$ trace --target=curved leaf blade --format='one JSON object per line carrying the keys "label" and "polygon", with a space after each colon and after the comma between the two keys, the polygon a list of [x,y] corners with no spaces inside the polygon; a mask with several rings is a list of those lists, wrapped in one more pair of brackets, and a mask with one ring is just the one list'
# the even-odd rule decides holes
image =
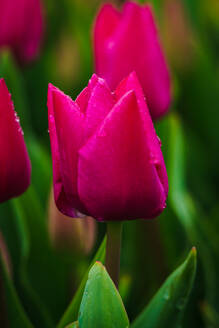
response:
{"label": "curved leaf blade", "polygon": [[187,258],[167,279],[152,299],[150,303],[146,307],[140,315],[134,322],[131,326],[133,328],[159,328],[163,327],[174,328],[178,326],[183,316],[186,305],[188,301],[193,284],[195,276],[196,270],[196,249],[193,247],[189,254]]}
{"label": "curved leaf blade", "polygon": [[129,327],[129,320],[121,298],[115,286],[107,272],[105,268],[100,262],[96,262],[89,272],[88,278],[82,300],[79,313],[79,320],[78,318],[80,328],[90,328],[94,327],[99,328],[124,328]]}
{"label": "curved leaf blade", "polygon": [[10,327],[13,328],[21,327],[24,328],[33,328],[32,324],[29,320],[22,306],[18,297],[15,289],[7,273],[2,259],[0,254],[0,282],[3,286],[2,290],[4,294],[4,299],[6,303],[7,319]]}
{"label": "curved leaf blade", "polygon": [[57,327],[58,328],[62,328],[71,323],[72,321],[77,320],[80,305],[86,283],[88,276],[89,271],[93,265],[97,260],[103,262],[105,261],[105,255],[106,239],[105,237],[101,244],[90,265],[83,278],[80,285],[71,302],[60,321]]}

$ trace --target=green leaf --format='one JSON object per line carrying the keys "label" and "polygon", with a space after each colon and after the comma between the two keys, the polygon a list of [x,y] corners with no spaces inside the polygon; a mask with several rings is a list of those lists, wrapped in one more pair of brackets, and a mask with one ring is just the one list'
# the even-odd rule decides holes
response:
{"label": "green leaf", "polygon": [[50,155],[45,148],[44,145],[39,142],[34,136],[27,138],[26,143],[31,161],[32,170],[31,179],[31,183],[34,187],[36,193],[41,203],[42,209],[47,211],[48,204],[47,200],[51,189],[52,181],[52,165]]}
{"label": "green leaf", "polygon": [[173,114],[169,116],[169,145],[168,150],[169,154],[168,169],[169,185],[171,185],[169,196],[169,203],[179,221],[182,225],[191,244],[195,244],[198,248],[203,269],[205,281],[205,286],[206,296],[210,304],[218,303],[218,278],[215,258],[219,256],[218,243],[218,238],[216,233],[214,233],[214,229],[209,229],[210,226],[209,219],[206,225],[204,221],[204,215],[194,200],[194,196],[190,194],[186,185],[187,177],[186,179],[185,149],[187,145],[185,135],[180,117]]}
{"label": "green leaf", "polygon": [[131,326],[133,328],[167,328],[165,327],[172,328],[177,327],[182,319],[186,305],[188,301],[193,284],[196,270],[196,249],[193,247],[184,263],[177,268],[167,279],[153,298],[149,304]]}
{"label": "green leaf", "polygon": [[106,238],[104,238],[104,239],[100,246],[91,263],[82,280],[80,285],[71,302],[60,321],[57,327],[62,328],[74,320],[77,320],[78,314],[79,309],[84,290],[88,276],[89,271],[93,265],[97,260],[103,262],[105,261],[105,256]]}
{"label": "green leaf", "polygon": [[[27,250],[27,254],[23,256],[23,260],[20,264],[21,270],[19,274],[21,282],[20,286],[21,288],[20,294],[22,298],[25,296],[25,305],[31,313],[31,317],[35,325],[39,322],[38,318],[41,311],[41,318],[45,320],[40,326],[47,327],[54,327],[56,323],[66,308],[66,300],[68,295],[69,289],[67,277],[67,266],[62,259],[56,256],[50,244],[47,228],[47,223],[43,209],[40,203],[34,188],[34,186],[30,186],[27,192],[20,197],[13,200],[13,204],[16,205],[16,210],[19,210],[20,215],[16,215],[17,220],[24,225],[27,231],[29,239],[29,246]],[[38,307],[38,312],[35,305],[30,303],[29,299],[31,298]]]}
{"label": "green leaf", "polygon": [[[30,280],[27,270],[27,265],[30,257],[31,245],[30,231],[28,229],[27,221],[31,221],[31,214],[28,218],[25,212],[25,207],[22,201],[23,197],[25,197],[31,193],[32,187],[30,187],[29,191],[21,197],[14,199],[10,201],[11,207],[13,210],[13,214],[20,243],[20,258],[14,271],[16,278],[16,285],[17,289],[25,308],[30,316],[34,324],[38,323],[46,327],[53,327],[52,322],[43,301],[36,292],[33,285]],[[42,214],[37,212],[37,210],[40,210],[39,206],[33,206],[33,199],[28,197],[28,202],[25,204],[30,206],[32,211],[34,208],[34,213]],[[41,233],[42,238],[46,239],[45,238]],[[38,225],[40,223],[38,219]]]}
{"label": "green leaf", "polygon": [[79,313],[79,319],[78,319],[80,328],[94,328],[92,327],[101,328],[124,328],[129,327],[129,320],[120,295],[105,268],[100,262],[96,262],[89,272],[88,278],[82,300]]}
{"label": "green leaf", "polygon": [[[3,300],[5,300],[6,304],[6,320],[8,321],[9,327],[14,328],[20,327],[25,328],[33,328],[33,326],[26,315],[26,314],[23,308],[18,297],[15,289],[12,283],[10,278],[9,278],[2,259],[1,254],[0,257],[0,285],[4,286],[0,286],[1,290],[2,291],[4,295]],[[1,307],[1,315],[3,315],[3,311]]]}

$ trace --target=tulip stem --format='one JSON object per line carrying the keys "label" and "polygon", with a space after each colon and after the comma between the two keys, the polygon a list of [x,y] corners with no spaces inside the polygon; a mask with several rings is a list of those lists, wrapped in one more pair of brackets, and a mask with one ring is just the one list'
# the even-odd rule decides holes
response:
{"label": "tulip stem", "polygon": [[105,262],[106,268],[111,278],[114,282],[117,288],[118,286],[119,281],[120,263],[120,254],[121,244],[122,232],[123,222],[121,221],[110,221],[108,222],[107,223],[107,234],[106,255],[106,260]]}

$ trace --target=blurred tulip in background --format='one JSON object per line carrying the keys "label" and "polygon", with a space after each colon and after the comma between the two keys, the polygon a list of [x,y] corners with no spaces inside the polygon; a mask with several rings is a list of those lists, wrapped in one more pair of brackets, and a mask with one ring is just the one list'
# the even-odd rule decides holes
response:
{"label": "blurred tulip in background", "polygon": [[38,53],[40,44],[42,38],[43,26],[43,22],[42,5],[40,0],[0,0],[0,47],[9,47],[14,54],[17,59],[21,62],[28,62],[34,59]]}
{"label": "blurred tulip in background", "polygon": [[124,5],[121,13],[112,4],[105,4],[100,10],[96,18],[93,34],[94,42],[94,49],[95,69],[97,74],[105,79],[111,88],[114,89],[120,81],[133,71],[136,71],[138,77],[144,91],[151,115],[153,119],[158,119],[167,112],[170,104],[170,79],[168,69],[160,43],[159,36],[152,11],[151,7],[149,4],[142,6],[128,0]]}

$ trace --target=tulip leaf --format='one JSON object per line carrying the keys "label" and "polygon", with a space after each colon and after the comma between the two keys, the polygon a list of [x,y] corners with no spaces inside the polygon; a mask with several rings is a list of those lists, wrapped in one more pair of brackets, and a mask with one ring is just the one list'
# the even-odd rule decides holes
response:
{"label": "tulip leaf", "polygon": [[101,244],[90,265],[83,278],[80,285],[77,290],[71,302],[60,321],[57,327],[62,328],[74,320],[77,320],[80,305],[83,294],[87,279],[89,271],[93,265],[97,260],[103,262],[105,261],[105,255],[106,239],[105,237]]}
{"label": "tulip leaf", "polygon": [[52,179],[51,168],[52,164],[51,163],[51,159],[44,146],[33,136],[30,136],[26,141],[27,146],[29,155],[31,160],[32,168],[32,172],[31,181],[37,195],[41,204],[42,210],[46,211],[48,205],[46,201],[48,197],[51,187]]}
{"label": "tulip leaf", "polygon": [[143,311],[137,318],[131,326],[131,328],[159,328],[164,327],[173,328],[178,327],[182,319],[186,305],[188,301],[193,284],[195,276],[196,270],[196,249],[193,247],[184,263],[179,266],[167,279]]}
{"label": "tulip leaf", "polygon": [[100,262],[96,262],[91,269],[89,273],[80,308],[79,315],[79,320],[78,318],[80,328],[90,328],[94,327],[99,328],[124,328],[129,327],[129,320],[120,295],[105,268]]}
{"label": "tulip leaf", "polygon": [[[1,304],[1,319],[1,325],[4,325],[2,321],[2,317],[5,314],[6,326],[8,326],[12,328],[22,327],[23,328],[33,328],[33,326],[26,315],[26,314],[20,301],[10,278],[9,277],[2,258],[0,254],[0,292],[3,293],[1,300],[7,304]],[[2,309],[2,308],[5,305],[6,305],[6,310],[4,313],[4,309]]]}
{"label": "tulip leaf", "polygon": [[[15,221],[16,228],[19,234],[18,238],[20,242],[20,258],[15,271],[16,279],[16,285],[19,289],[19,294],[25,307],[27,308],[28,315],[30,315],[34,323],[39,323],[44,326],[49,328],[53,326],[52,321],[42,300],[34,289],[34,287],[29,278],[27,267],[29,256],[31,244],[31,240],[27,224],[27,215],[25,212],[25,208],[22,203],[22,197],[26,197],[32,188],[23,196],[17,199],[13,199],[10,203],[13,210],[13,214]],[[33,204],[33,202],[29,199],[28,205]],[[31,208],[33,209],[33,206]]]}
{"label": "tulip leaf", "polygon": [[214,256],[219,256],[218,250],[217,233],[214,232],[214,228],[209,231],[209,225],[204,224],[204,216],[200,209],[188,191],[186,186],[185,157],[185,134],[179,116],[171,114],[169,118],[169,148],[168,150],[169,154],[168,169],[169,183],[171,186],[169,194],[169,203],[185,231],[187,236],[191,243],[196,245],[200,250],[200,259],[203,265],[206,288],[207,300],[212,304],[218,299],[218,295],[217,291],[218,287],[218,280],[216,270],[216,264]]}
{"label": "tulip leaf", "polygon": [[[22,289],[21,292],[22,297],[25,296],[23,289],[25,286],[26,292],[30,291],[30,286],[35,293],[35,299],[37,298],[41,302],[36,302],[39,304],[38,309],[43,312],[44,322],[42,325],[46,327],[54,327],[56,322],[60,317],[66,307],[66,301],[68,293],[67,266],[64,260],[56,256],[50,244],[47,228],[45,215],[33,186],[30,186],[29,190],[19,198],[12,201],[20,211],[20,220],[25,224],[29,238],[29,248],[27,254],[22,263],[21,284],[25,278],[26,283],[21,285]],[[33,306],[29,307],[28,304],[28,298],[25,297],[25,303],[31,311],[31,314],[35,319],[34,323],[39,322],[36,317],[40,315]]]}

